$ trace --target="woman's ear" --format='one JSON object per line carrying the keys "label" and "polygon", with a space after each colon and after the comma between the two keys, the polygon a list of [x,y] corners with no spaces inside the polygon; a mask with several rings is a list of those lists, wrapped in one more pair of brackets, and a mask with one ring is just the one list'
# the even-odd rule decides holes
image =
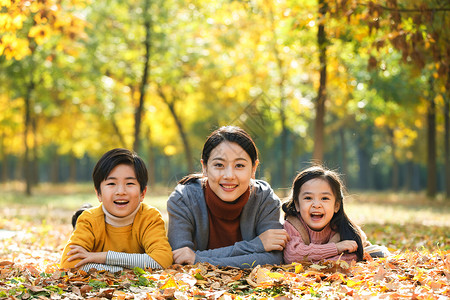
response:
{"label": "woman's ear", "polygon": [[202,172],[204,177],[207,177],[207,167],[204,163],[203,159],[200,160],[202,167]]}
{"label": "woman's ear", "polygon": [[259,160],[257,159],[252,167],[252,177],[250,178],[255,179],[256,173],[257,168],[259,164]]}

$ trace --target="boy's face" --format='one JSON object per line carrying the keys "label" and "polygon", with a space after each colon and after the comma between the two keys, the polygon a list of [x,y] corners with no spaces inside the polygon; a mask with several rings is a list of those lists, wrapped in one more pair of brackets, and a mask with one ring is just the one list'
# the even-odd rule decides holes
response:
{"label": "boy's face", "polygon": [[142,193],[140,191],[140,185],[138,181],[133,167],[125,164],[121,164],[114,167],[105,180],[100,183],[100,194],[97,190],[97,196],[100,202],[102,202],[106,210],[113,215],[117,217],[125,217],[132,213],[139,205],[143,200],[147,189],[146,187]]}

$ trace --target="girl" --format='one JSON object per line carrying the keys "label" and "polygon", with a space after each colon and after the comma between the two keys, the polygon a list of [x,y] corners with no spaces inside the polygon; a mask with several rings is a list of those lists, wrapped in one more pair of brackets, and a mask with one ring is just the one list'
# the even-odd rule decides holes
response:
{"label": "girl", "polygon": [[173,250],[174,262],[180,264],[194,264],[198,262],[207,262],[215,265],[247,268],[260,264],[282,264],[282,251],[288,239],[287,234],[279,220],[281,202],[267,183],[261,180],[255,180],[255,173],[259,162],[257,149],[251,137],[242,129],[234,126],[227,126],[218,129],[209,136],[204,144],[201,161],[203,174],[193,174],[182,179],[168,200],[167,207],[169,216],[168,237]]}
{"label": "girl", "polygon": [[306,169],[298,174],[293,182],[291,198],[283,204],[282,208],[286,215],[284,227],[291,238],[284,250],[284,261],[288,263],[308,260],[315,262],[321,260],[344,260],[348,262],[355,260],[362,260],[364,251],[363,246],[367,244],[365,234],[345,215],[343,204],[343,186],[337,174],[321,167],[317,166]]}

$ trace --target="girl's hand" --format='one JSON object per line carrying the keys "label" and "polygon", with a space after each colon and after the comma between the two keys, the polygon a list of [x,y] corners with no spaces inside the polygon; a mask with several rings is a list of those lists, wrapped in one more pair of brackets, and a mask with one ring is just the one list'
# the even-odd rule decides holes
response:
{"label": "girl's hand", "polygon": [[107,252],[88,252],[87,250],[80,246],[76,245],[72,245],[70,246],[71,250],[66,254],[69,256],[68,261],[72,261],[75,260],[80,259],[80,263],[79,261],[75,266],[77,268],[82,266],[88,263],[93,263],[104,264],[106,261],[106,256]]}
{"label": "girl's hand", "polygon": [[185,247],[174,250],[173,251],[173,257],[174,263],[179,264],[186,264],[193,265],[195,262],[195,258],[196,256],[192,249],[188,247]]}
{"label": "girl's hand", "polygon": [[350,253],[355,252],[358,248],[356,241],[352,240],[346,240],[336,243],[336,246],[338,250],[338,253],[343,253],[341,252],[347,251]]}
{"label": "girl's hand", "polygon": [[287,232],[283,229],[270,229],[259,235],[259,237],[263,244],[265,251],[267,252],[275,250],[282,251],[285,247],[290,238]]}

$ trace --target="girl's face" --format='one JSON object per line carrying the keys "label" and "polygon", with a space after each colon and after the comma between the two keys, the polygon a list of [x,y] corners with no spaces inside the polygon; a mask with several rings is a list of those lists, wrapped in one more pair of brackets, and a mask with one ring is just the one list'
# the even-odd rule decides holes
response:
{"label": "girl's face", "polygon": [[143,200],[146,192],[147,187],[141,194],[140,189],[140,185],[136,177],[134,168],[132,166],[124,164],[119,164],[110,172],[105,180],[101,182],[100,187],[101,193],[97,192],[97,196],[100,202],[102,202],[106,210],[113,215],[117,217],[123,217],[127,216],[133,212]]}
{"label": "girl's face", "polygon": [[238,143],[224,141],[222,142],[212,150],[206,166],[201,160],[203,173],[208,179],[209,184],[213,192],[222,200],[226,202],[231,202],[237,199],[246,191],[249,186],[251,178],[254,178],[256,169],[258,164],[257,160],[253,166],[250,156]]}
{"label": "girl's face", "polygon": [[297,201],[295,203],[296,210],[300,213],[305,222],[312,230],[319,231],[326,227],[330,222],[334,214],[339,210],[340,206],[336,199],[328,182],[321,178],[314,178],[304,183],[301,187]]}

